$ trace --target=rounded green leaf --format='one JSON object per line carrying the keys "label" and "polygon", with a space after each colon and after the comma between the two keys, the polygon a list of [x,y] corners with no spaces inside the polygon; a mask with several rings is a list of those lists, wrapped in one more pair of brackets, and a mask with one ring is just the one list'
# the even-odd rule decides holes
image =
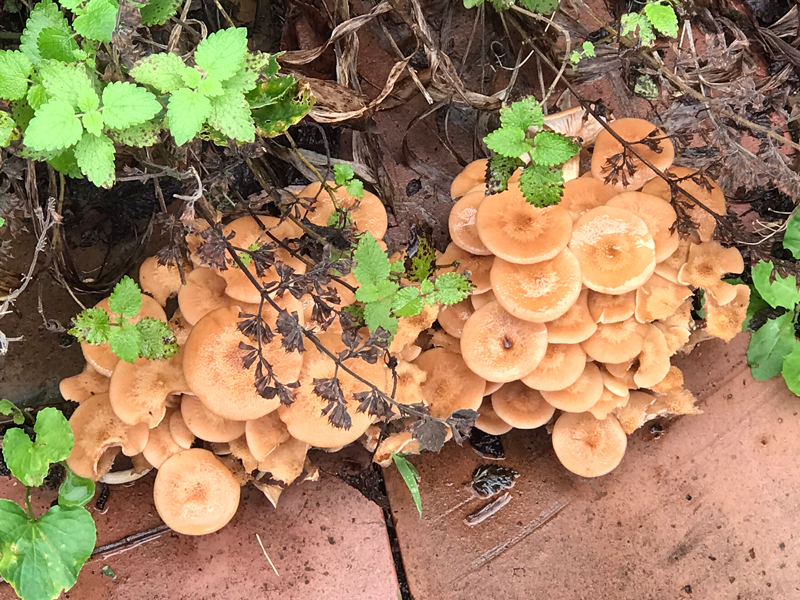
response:
{"label": "rounded green leaf", "polygon": [[100,187],[110,188],[115,180],[115,153],[113,143],[106,135],[95,135],[91,133],[85,133],[75,148],[75,156],[79,167],[91,182]]}
{"label": "rounded green leaf", "polygon": [[58,504],[63,507],[78,506],[84,506],[94,497],[95,491],[95,483],[90,479],[84,478],[77,475],[67,466],[65,465],[66,476],[59,489],[58,500]]}
{"label": "rounded green leaf", "polygon": [[69,147],[75,144],[80,140],[83,133],[83,127],[71,106],[64,100],[57,98],[53,98],[39,108],[30,122],[25,132],[24,139],[25,144],[35,150],[46,151],[57,150]]}
{"label": "rounded green leaf", "polygon": [[11,471],[12,475],[25,485],[31,487],[41,486],[48,472],[49,464],[44,458],[42,453],[38,452],[30,438],[22,429],[12,428],[5,433],[2,447],[3,457],[7,466]]}
{"label": "rounded green leaf", "polygon": [[27,56],[22,51],[0,51],[0,98],[8,100],[16,100],[25,97],[28,89],[28,78],[32,71],[33,65]]}
{"label": "rounded green leaf", "polygon": [[109,298],[109,307],[112,313],[130,318],[134,317],[139,311],[142,305],[142,296],[141,291],[136,283],[128,276],[124,276],[116,285],[112,293]]}
{"label": "rounded green leaf", "polygon": [[200,132],[205,122],[211,113],[212,107],[208,98],[191,90],[185,88],[177,91],[169,98],[167,116],[170,130],[177,145],[182,145],[191,140]]}
{"label": "rounded green leaf", "polygon": [[89,0],[83,10],[83,13],[74,20],[73,25],[76,32],[85,38],[98,41],[108,42],[112,42],[112,36],[116,23],[118,6],[116,1],[112,0]]}
{"label": "rounded green leaf", "polygon": [[73,447],[74,437],[67,419],[59,410],[53,407],[48,407],[38,413],[34,429],[36,436],[35,447],[41,451],[44,459],[50,463],[60,462],[68,457]]}
{"label": "rounded green leaf", "polygon": [[104,89],[102,96],[104,121],[107,126],[114,129],[123,129],[152,119],[162,108],[155,96],[142,87],[126,82],[113,82]]}

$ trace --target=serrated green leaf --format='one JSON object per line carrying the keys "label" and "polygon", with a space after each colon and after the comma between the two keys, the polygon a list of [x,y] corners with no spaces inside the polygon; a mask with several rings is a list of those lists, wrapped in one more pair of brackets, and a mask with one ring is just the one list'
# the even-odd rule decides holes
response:
{"label": "serrated green leaf", "polygon": [[73,148],[69,148],[53,155],[46,160],[57,171],[67,176],[74,178],[81,178],[83,174],[77,162]]}
{"label": "serrated green leaf", "polygon": [[543,131],[534,136],[534,147],[530,154],[532,161],[539,165],[553,166],[562,164],[580,152],[581,146],[577,144],[571,139],[559,133]]}
{"label": "serrated green leaf", "polygon": [[644,12],[653,28],[661,34],[670,37],[677,37],[678,33],[678,18],[672,6],[659,2],[647,4],[644,8]]}
{"label": "serrated green leaf", "polygon": [[59,4],[64,8],[70,11],[75,12],[84,2],[84,0],[59,0]]}
{"label": "serrated green leaf", "polygon": [[36,150],[46,151],[63,149],[72,146],[80,140],[83,133],[83,128],[81,122],[68,102],[59,98],[53,98],[39,108],[30,122],[25,132],[24,141],[26,145]]}
{"label": "serrated green leaf", "polygon": [[390,263],[390,274],[401,274],[405,273],[405,266],[403,260],[398,260]]}
{"label": "serrated green leaf", "polygon": [[451,305],[465,300],[469,295],[472,287],[468,279],[460,273],[454,272],[450,272],[439,275],[434,282],[436,296],[435,294],[436,301],[444,305]]}
{"label": "serrated green leaf", "polygon": [[398,323],[398,319],[391,314],[392,310],[392,299],[387,298],[379,301],[365,304],[364,309],[364,320],[370,332],[375,333],[379,327],[389,332],[393,336],[397,331]]}
{"label": "serrated green leaf", "polygon": [[67,64],[56,61],[50,60],[44,62],[39,71],[42,80],[42,84],[50,97],[68,102],[74,108],[79,108],[79,102],[87,106],[91,106],[91,98],[95,97],[93,109],[99,105],[99,100],[83,65],[75,64]]}
{"label": "serrated green leaf", "polygon": [[397,292],[394,298],[393,310],[395,315],[399,317],[408,316],[419,315],[424,307],[424,299],[421,295],[419,289],[415,287],[404,287]]}
{"label": "serrated green leaf", "polygon": [[356,198],[363,198],[364,194],[364,186],[362,181],[358,179],[353,179],[346,185],[346,190],[348,194]]}
{"label": "serrated green leaf", "polygon": [[774,272],[774,280],[770,280],[774,267],[772,261],[767,262],[759,261],[756,266],[752,268],[752,275],[753,283],[760,296],[773,308],[780,307],[791,309],[800,301],[800,293],[797,288],[796,279],[794,275],[783,277]]}
{"label": "serrated green leaf", "polygon": [[558,8],[558,0],[519,0],[520,4],[524,7],[533,12],[536,12],[541,14],[552,13]]}
{"label": "serrated green leaf", "polygon": [[500,109],[500,120],[502,128],[513,128],[522,130],[523,132],[532,126],[542,126],[544,122],[544,116],[539,103],[532,97],[526,97]]}
{"label": "serrated green leaf", "polygon": [[181,74],[181,78],[186,86],[193,89],[197,88],[200,83],[202,79],[202,73],[198,70],[194,68],[186,70]]}
{"label": "serrated green leaf", "polygon": [[770,319],[760,328],[752,334],[746,354],[753,378],[757,380],[764,380],[769,379],[781,372],[784,357],[795,349],[798,343],[795,337],[794,331],[793,312],[788,312],[775,319]]}
{"label": "serrated green leaf", "polygon": [[333,167],[335,183],[339,186],[345,185],[355,177],[355,173],[351,165],[344,163],[336,163]]}
{"label": "serrated green leaf", "polygon": [[76,17],[72,24],[77,33],[87,39],[104,42],[111,42],[116,23],[118,6],[117,2],[113,0],[89,0],[83,9],[83,13]]}
{"label": "serrated green leaf", "polygon": [[208,118],[208,124],[224,135],[240,142],[251,142],[255,140],[255,127],[251,111],[243,94],[236,92],[225,92],[224,95],[210,98],[211,112]]}
{"label": "serrated green leaf", "polygon": [[653,78],[648,75],[640,75],[636,77],[634,85],[634,94],[643,98],[653,101],[657,100],[659,96],[659,92],[658,87]]}
{"label": "serrated green leaf", "polygon": [[253,110],[253,116],[257,132],[260,136],[270,138],[283,134],[288,128],[297,123],[306,116],[314,104],[315,100],[309,89],[308,85],[299,86],[295,84],[292,88],[292,93],[288,94],[272,105]]}
{"label": "serrated green leaf", "polygon": [[[34,110],[26,100],[11,101],[12,115],[14,120],[23,132],[25,132],[34,115]],[[23,147],[23,152],[26,150]]]}
{"label": "serrated green leaf", "polygon": [[115,152],[113,142],[105,135],[95,135],[91,133],[85,133],[74,149],[76,161],[81,170],[93,184],[99,187],[111,188],[115,180]]}
{"label": "serrated green leaf", "polygon": [[95,491],[95,483],[90,479],[84,478],[75,474],[68,466],[64,465],[65,471],[65,478],[58,490],[58,504],[63,507],[80,506],[84,506],[94,497]]}
{"label": "serrated green leaf", "polygon": [[800,344],[797,344],[784,358],[782,366],[781,373],[789,389],[796,395],[800,395]]}
{"label": "serrated green leaf", "polygon": [[435,291],[435,287],[433,283],[429,279],[425,279],[420,282],[420,290],[421,294],[427,296]]}
{"label": "serrated green leaf", "polygon": [[245,67],[230,78],[225,80],[222,85],[224,90],[227,91],[246,93],[256,88],[257,84],[257,74],[249,70]]}
{"label": "serrated green leaf", "polygon": [[517,128],[500,128],[488,134],[484,139],[484,141],[488,148],[499,154],[509,157],[518,157],[530,151],[533,143],[525,135],[525,131]]}
{"label": "serrated green leaf", "polygon": [[159,141],[159,134],[162,129],[161,125],[151,121],[120,130],[113,130],[108,133],[115,142],[124,145],[141,148],[151,146]]}
{"label": "serrated green leaf", "polygon": [[[411,495],[420,518],[422,515],[422,510],[421,497],[419,489],[419,474],[415,466],[405,458],[393,452],[392,451],[391,456],[399,472]],[[466,6],[467,2],[472,0],[464,0]]]}
{"label": "serrated green leaf", "polygon": [[782,244],[784,248],[790,251],[795,259],[800,258],[800,213],[796,213],[787,221]]}
{"label": "serrated green leaf", "polygon": [[648,19],[644,14],[636,13],[627,13],[622,16],[620,21],[621,25],[621,35],[629,35],[634,33],[638,30],[639,37],[642,45],[649,46],[655,42],[655,33]]}
{"label": "serrated green leaf", "polygon": [[296,81],[292,75],[288,75],[271,79],[266,82],[260,84],[247,94],[247,99],[252,109],[262,108],[276,104],[290,96],[294,93],[296,85]]}
{"label": "serrated green leaf", "polygon": [[506,190],[508,186],[508,180],[517,168],[524,166],[524,163],[517,157],[509,157],[498,154],[493,154],[488,162],[486,176],[486,184],[488,193],[498,193]]}
{"label": "serrated green leaf", "polygon": [[141,308],[142,304],[142,294],[140,289],[136,283],[128,276],[124,276],[115,286],[109,298],[109,308],[113,314],[131,318],[137,315]]}
{"label": "serrated green leaf", "polygon": [[596,57],[595,47],[593,43],[587,40],[583,42],[582,47],[585,56],[590,57]]}
{"label": "serrated green leaf", "polygon": [[270,80],[277,75],[279,68],[277,58],[283,54],[283,52],[272,54],[257,51],[255,52],[249,52],[246,57],[245,64],[245,69],[257,75],[263,75]]}
{"label": "serrated green leaf", "polygon": [[[12,416],[14,424],[18,425],[22,425],[25,421],[24,415],[18,407],[7,399],[0,399],[0,414]],[[1,222],[0,226],[2,226]]]}
{"label": "serrated green leaf", "polygon": [[582,57],[581,53],[577,51],[573,51],[570,55],[569,59],[570,61],[573,65],[577,65],[580,61]]}
{"label": "serrated green leaf", "polygon": [[65,460],[70,454],[74,441],[74,436],[67,420],[59,410],[49,406],[38,413],[34,428],[36,434],[35,447],[42,455],[43,459],[50,464]]}
{"label": "serrated green leaf", "polygon": [[552,169],[542,165],[530,164],[523,169],[520,176],[519,185],[526,201],[540,208],[556,204],[560,202],[563,192],[563,175],[561,169]]}
{"label": "serrated green leaf", "polygon": [[185,88],[177,91],[169,98],[167,116],[169,123],[169,127],[177,145],[182,145],[196,137],[211,113],[212,107],[210,100],[204,96],[191,90]]}
{"label": "serrated green leaf", "polygon": [[360,238],[354,253],[353,257],[356,263],[353,269],[353,274],[361,285],[371,284],[375,284],[388,278],[390,273],[390,260],[373,236],[369,232],[365,232]]}
{"label": "serrated green leaf", "polygon": [[42,59],[38,43],[38,38],[44,28],[55,27],[70,35],[72,30],[67,20],[56,4],[49,0],[44,0],[35,5],[30,14],[21,37],[20,49],[36,67],[41,63]]}
{"label": "serrated green leaf", "polygon": [[26,98],[31,107],[35,110],[39,108],[50,99],[50,97],[42,84],[35,84],[29,88]]}
{"label": "serrated green leaf", "polygon": [[181,0],[149,0],[147,4],[141,7],[140,10],[142,20],[142,24],[148,26],[163,25],[176,13],[181,4]]}
{"label": "serrated green leaf", "polygon": [[382,299],[393,296],[398,290],[399,286],[393,282],[385,279],[376,283],[368,283],[361,286],[357,289],[354,295],[356,300],[367,303],[376,302]]}
{"label": "serrated green leaf", "polygon": [[33,70],[33,65],[27,56],[22,51],[4,51],[0,50],[0,98],[8,100],[17,100],[25,97],[28,90],[28,79]]}
{"label": "serrated green leaf", "polygon": [[140,83],[151,86],[163,92],[172,93],[187,86],[182,77],[188,72],[197,72],[185,65],[179,56],[173,53],[166,52],[151,55],[139,61],[130,72],[131,77]]}
{"label": "serrated green leaf", "polygon": [[83,311],[73,318],[73,326],[69,331],[70,335],[74,336],[80,341],[95,345],[103,344],[108,342],[111,327],[108,313],[100,307],[94,307]]}
{"label": "serrated green leaf", "polygon": [[19,132],[13,119],[7,112],[0,111],[0,148],[6,147],[13,141],[19,138]]}
{"label": "serrated green leaf", "polygon": [[150,360],[155,360],[169,358],[175,355],[179,350],[175,335],[166,322],[150,317],[145,317],[136,323],[136,327],[141,335],[141,339],[140,356]]}
{"label": "serrated green leaf", "polygon": [[117,327],[112,327],[109,339],[109,344],[110,348],[115,355],[125,362],[132,363],[139,357],[141,348],[142,335],[135,325],[129,322],[126,322]]}
{"label": "serrated green leaf", "polygon": [[[418,238],[417,250],[411,259],[410,280],[423,284],[427,281],[431,274],[435,265],[436,253],[434,248],[427,238],[422,236]],[[422,293],[426,293],[423,288]]]}
{"label": "serrated green leaf", "polygon": [[463,0],[464,7],[468,9],[476,7],[482,5],[485,0]]}
{"label": "serrated green leaf", "polygon": [[124,129],[147,121],[153,118],[162,108],[155,96],[144,88],[127,82],[112,82],[106,86],[102,94],[103,106],[103,116],[105,124],[112,129]]}
{"label": "serrated green leaf", "polygon": [[42,59],[51,59],[68,63],[79,59],[84,54],[73,37],[70,32],[58,27],[45,27],[39,35],[37,42]]}
{"label": "serrated green leaf", "polygon": [[195,53],[195,61],[198,66],[209,75],[214,77],[221,82],[236,75],[244,65],[247,52],[247,30],[241,27],[224,29],[211,34],[199,44]]}
{"label": "serrated green leaf", "polygon": [[225,91],[220,80],[215,77],[207,77],[201,81],[197,88],[198,92],[210,98],[216,97],[222,95]]}
{"label": "serrated green leaf", "polygon": [[95,110],[96,111],[89,112],[83,115],[82,120],[83,125],[86,131],[96,136],[100,136],[101,135],[104,122],[103,120],[103,116],[100,112]]}

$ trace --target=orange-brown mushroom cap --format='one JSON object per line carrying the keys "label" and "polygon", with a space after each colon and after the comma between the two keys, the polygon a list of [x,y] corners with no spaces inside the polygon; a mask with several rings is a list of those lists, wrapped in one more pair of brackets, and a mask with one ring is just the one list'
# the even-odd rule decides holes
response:
{"label": "orange-brown mushroom cap", "polygon": [[466,165],[462,171],[456,176],[451,184],[450,193],[452,199],[458,199],[464,195],[476,186],[484,182],[488,163],[488,159],[478,159]]}
{"label": "orange-brown mushroom cap", "polygon": [[483,293],[478,294],[474,293],[470,295],[470,301],[475,311],[476,310],[489,303],[489,302],[496,301],[496,297],[493,291],[491,289]]}
{"label": "orange-brown mushroom cap", "polygon": [[633,291],[619,295],[611,295],[589,290],[587,302],[590,314],[597,323],[613,323],[623,321],[634,315],[636,303],[636,293]]}
{"label": "orange-brown mushroom cap", "polygon": [[492,405],[498,417],[515,428],[522,429],[534,429],[542,426],[549,422],[555,412],[555,408],[545,400],[540,392],[529,387],[519,381],[514,381],[506,384],[492,395]]}
{"label": "orange-brown mushroom cap", "polygon": [[614,414],[617,416],[619,423],[626,434],[630,435],[647,421],[647,411],[649,406],[655,401],[655,397],[642,391],[631,391],[627,404],[615,410]]}
{"label": "orange-brown mushroom cap", "polygon": [[684,385],[684,377],[680,368],[674,365],[671,365],[666,377],[656,384],[651,386],[650,389],[658,394],[662,394],[683,389]]}
{"label": "orange-brown mushroom cap", "polygon": [[230,420],[215,414],[206,407],[196,396],[184,395],[181,402],[181,417],[185,426],[192,434],[205,441],[217,443],[227,443],[241,436],[246,431],[246,422]]}
{"label": "orange-brown mushroom cap", "polygon": [[492,405],[492,401],[489,397],[485,397],[482,403],[477,410],[479,415],[475,421],[475,427],[480,430],[491,435],[503,435],[512,429],[512,426],[501,419],[494,410]]}
{"label": "orange-brown mushroom cap", "polygon": [[552,443],[557,457],[564,467],[576,474],[585,477],[595,477],[607,474],[619,465],[624,455],[627,445],[627,437],[615,416],[609,414],[604,420],[599,420],[589,413],[564,413],[556,421],[553,427]]}
{"label": "orange-brown mushroom cap", "polygon": [[280,445],[290,438],[288,430],[283,422],[281,421],[277,412],[273,412],[254,420],[247,421],[245,428],[245,433],[248,446],[251,453],[256,460],[260,462]]}
{"label": "orange-brown mushroom cap", "polygon": [[306,463],[309,444],[291,437],[280,444],[259,463],[258,470],[271,473],[272,478],[287,485],[293,482],[302,475]]}
{"label": "orange-brown mushroom cap", "polygon": [[171,413],[167,413],[169,414],[154,428],[150,430],[148,441],[143,450],[142,454],[149,464],[158,469],[171,456],[185,449],[175,441],[170,432],[169,424]]}
{"label": "orange-brown mushroom cap", "polygon": [[461,273],[465,271],[469,271],[469,279],[473,286],[473,294],[481,294],[490,291],[491,287],[490,276],[490,271],[494,260],[494,256],[484,256],[474,255],[464,250],[453,243],[450,243],[443,254],[436,260],[437,264],[444,265],[450,264],[459,261],[458,266],[443,269],[438,273],[453,271]]}
{"label": "orange-brown mushroom cap", "polygon": [[475,312],[469,298],[464,300],[455,304],[442,306],[438,315],[438,321],[444,331],[455,338],[461,338],[464,325],[471,316]]}
{"label": "orange-brown mushroom cap", "polygon": [[703,288],[711,294],[720,305],[724,305],[730,302],[736,297],[737,291],[735,286],[720,279],[727,273],[741,273],[744,268],[743,258],[737,248],[725,248],[716,242],[704,242],[700,244],[694,244],[690,245],[688,260],[678,273],[678,282]]}
{"label": "orange-brown mushroom cap", "polygon": [[588,412],[592,414],[595,418],[601,420],[605,418],[614,410],[626,405],[629,399],[630,393],[627,389],[623,395],[616,395],[606,387],[597,403],[588,409]]}
{"label": "orange-brown mushroom cap", "polygon": [[[369,232],[377,241],[384,237],[388,227],[388,218],[386,210],[380,199],[373,193],[365,190],[362,198],[357,198],[349,194],[343,186],[333,191],[336,199],[336,207],[348,210],[354,226],[359,232]],[[317,225],[326,226],[334,212],[335,208],[329,194],[324,190],[319,182],[313,182],[298,194],[298,197],[308,199],[315,198],[316,202],[313,208],[307,215],[308,220]],[[327,181],[329,186],[336,187],[335,182]]]}
{"label": "orange-brown mushroom cap", "polygon": [[604,389],[602,375],[596,364],[592,362],[587,362],[580,376],[573,384],[561,390],[551,391],[541,391],[542,395],[547,402],[554,407],[567,412],[585,412],[599,400]]}
{"label": "orange-brown mushroom cap", "polygon": [[180,410],[175,410],[171,415],[169,419],[169,426],[170,434],[175,442],[185,449],[191,448],[195,440],[195,436],[187,426],[183,418]]}
{"label": "orange-brown mushroom cap", "polygon": [[558,205],[568,210],[573,221],[577,221],[585,212],[603,205],[620,192],[596,179],[589,177],[581,177],[565,182],[562,200]]}
{"label": "orange-brown mushroom cap", "polygon": [[[158,259],[154,256],[146,258],[139,270],[139,282],[142,290],[152,295],[155,300],[163,307],[166,305],[167,299],[177,294],[182,286],[180,271],[177,266],[171,264],[163,265],[159,264]],[[185,274],[192,270],[191,264],[182,264]]]}
{"label": "orange-brown mushroom cap", "polygon": [[643,323],[666,318],[674,313],[692,293],[691,289],[685,285],[674,283],[655,273],[636,291],[635,300],[636,307],[635,314],[637,320]]}
{"label": "orange-brown mushroom cap", "polygon": [[678,273],[683,265],[687,262],[688,258],[689,249],[691,245],[691,241],[686,238],[680,238],[678,247],[674,253],[669,257],[656,265],[655,273],[673,283],[678,283]]}
{"label": "orange-brown mushroom cap", "polygon": [[447,418],[454,412],[463,409],[477,410],[483,399],[486,381],[470,369],[461,355],[438,348],[434,348],[421,354],[413,364],[426,373],[425,379],[420,385],[422,395],[429,407],[430,415],[439,418]]}
{"label": "orange-brown mushroom cap", "polygon": [[750,296],[750,289],[748,285],[735,285],[736,295],[732,301],[727,304],[720,306],[710,294],[706,299],[706,330],[709,334],[729,342],[742,330],[742,325],[745,320]]}
{"label": "orange-brown mushroom cap", "polygon": [[641,352],[642,347],[647,330],[647,325],[640,323],[632,317],[622,322],[598,325],[597,331],[581,345],[590,358],[599,362],[620,363],[633,359]]}
{"label": "orange-brown mushroom cap", "polygon": [[584,371],[586,363],[586,354],[579,344],[553,344],[549,343],[545,355],[533,371],[520,379],[522,383],[536,390],[554,391],[563,389],[575,383]]}
{"label": "orange-brown mushroom cap", "polygon": [[210,312],[219,308],[231,306],[236,302],[224,293],[228,283],[212,269],[204,267],[198,267],[186,276],[186,285],[181,288],[178,294],[178,302],[181,313],[186,321],[193,326],[203,317]]}
{"label": "orange-brown mushroom cap", "polygon": [[643,341],[642,350],[639,355],[639,367],[634,376],[634,381],[639,388],[647,388],[658,383],[664,379],[669,372],[670,364],[670,355],[668,346],[663,333],[658,327],[651,324],[647,326],[647,332]]}
{"label": "orange-brown mushroom cap", "polygon": [[590,337],[597,329],[597,324],[590,314],[588,307],[588,289],[583,289],[575,303],[564,315],[546,324],[548,332],[548,342],[571,344],[582,342]]}
{"label": "orange-brown mushroom cap", "polygon": [[76,375],[62,379],[59,384],[59,391],[64,399],[80,403],[97,394],[107,393],[110,385],[110,379],[98,372],[87,363],[82,372]]}
{"label": "orange-brown mushroom cap", "polygon": [[608,200],[606,206],[622,208],[638,216],[646,223],[654,242],[655,259],[657,263],[666,259],[677,250],[679,243],[678,231],[672,229],[677,217],[675,211],[670,203],[656,196],[639,192],[624,192]]}
{"label": "orange-brown mushroom cap", "polygon": [[479,188],[469,192],[456,202],[451,209],[448,220],[448,228],[453,243],[464,250],[475,255],[491,255],[492,251],[481,241],[476,225],[479,208],[486,198],[484,189]]}

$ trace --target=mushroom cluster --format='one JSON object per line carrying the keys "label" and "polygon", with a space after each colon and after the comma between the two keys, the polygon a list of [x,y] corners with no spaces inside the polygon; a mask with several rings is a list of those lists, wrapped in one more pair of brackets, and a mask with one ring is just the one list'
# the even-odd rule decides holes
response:
{"label": "mushroom cluster", "polygon": [[[513,428],[530,429],[547,425],[560,410],[552,426],[552,442],[556,455],[567,469],[585,477],[605,475],[620,463],[626,448],[626,436],[657,415],[698,413],[693,396],[683,386],[683,374],[669,359],[699,335],[691,313],[695,290],[704,290],[705,333],[730,341],[741,329],[749,299],[749,287],[723,282],[724,275],[743,272],[741,253],[712,241],[716,217],[682,195],[672,199],[671,186],[605,130],[597,133],[591,157],[591,170],[580,177],[572,165],[564,169],[563,199],[556,205],[539,209],[526,201],[513,175],[505,191],[488,196],[484,179],[487,160],[471,162],[453,181],[451,195],[455,201],[448,221],[452,242],[437,262],[470,272],[475,294],[459,304],[442,308],[438,320],[442,330],[433,336],[436,351],[437,378],[455,379],[459,385],[439,386],[437,393],[453,394],[452,408],[476,408],[480,415],[475,426],[490,434],[502,434]],[[716,183],[685,167],[673,167],[674,147],[664,132],[645,120],[624,118],[611,122],[612,130],[711,211],[721,216],[726,213],[725,197]],[[675,205],[694,226],[689,237],[678,236]]]}

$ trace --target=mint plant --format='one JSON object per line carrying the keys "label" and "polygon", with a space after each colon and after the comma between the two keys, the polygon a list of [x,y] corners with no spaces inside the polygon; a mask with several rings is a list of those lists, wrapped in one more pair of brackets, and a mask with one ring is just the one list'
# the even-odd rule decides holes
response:
{"label": "mint plant", "polygon": [[346,189],[347,193],[356,198],[362,198],[364,194],[364,186],[362,181],[356,178],[353,168],[349,164],[343,163],[336,163],[333,168],[335,180],[337,188],[342,187]]}
{"label": "mint plant", "polygon": [[[93,551],[96,540],[95,524],[90,514],[84,507],[95,494],[95,482],[77,476],[63,462],[70,454],[74,441],[73,434],[65,417],[56,408],[44,408],[37,416],[33,429],[36,438],[32,440],[22,428],[12,428],[6,431],[2,441],[2,452],[6,465],[14,477],[26,486],[26,500],[24,508],[9,499],[0,499],[0,575],[7,581],[22,600],[53,600],[75,584],[79,572]],[[42,486],[52,463],[62,463],[67,474],[59,489],[58,503],[41,516],[36,517],[31,504],[31,488]],[[15,424],[25,422],[22,413],[10,402],[3,400],[0,404],[0,411],[6,412],[9,405],[14,407]]]}
{"label": "mint plant", "polygon": [[86,309],[73,318],[73,326],[68,332],[82,342],[97,345],[108,343],[112,352],[121,359],[130,363],[141,357],[153,360],[169,358],[175,355],[179,350],[174,333],[164,321],[150,317],[145,317],[134,323],[130,320],[137,315],[142,305],[142,293],[139,287],[131,278],[126,276],[115,287],[109,298],[109,309],[113,313],[113,317],[100,307]]}
{"label": "mint plant", "polygon": [[677,37],[678,31],[678,18],[673,5],[680,4],[675,0],[650,0],[640,12],[625,13],[620,20],[621,29],[620,33],[624,36],[629,35],[635,38],[638,32],[638,38],[643,46],[652,46],[655,42],[657,33],[669,37]]}

